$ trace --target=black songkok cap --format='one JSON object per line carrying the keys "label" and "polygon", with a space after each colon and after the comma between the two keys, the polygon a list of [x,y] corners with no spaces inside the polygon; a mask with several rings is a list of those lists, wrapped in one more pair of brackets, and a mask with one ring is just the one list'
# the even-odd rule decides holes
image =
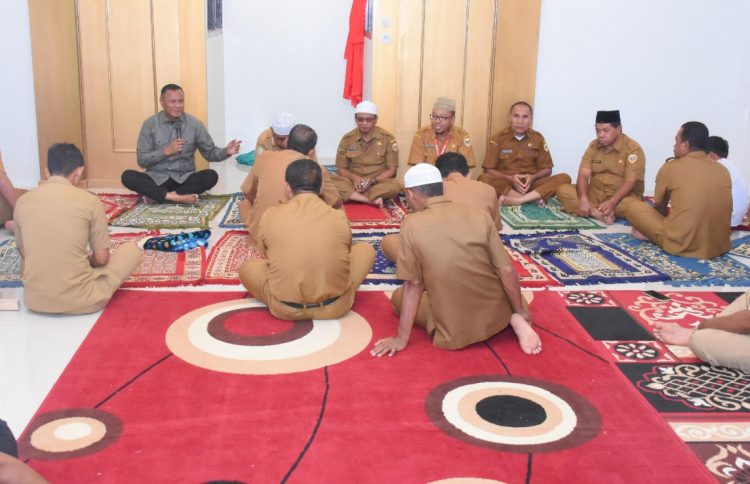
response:
{"label": "black songkok cap", "polygon": [[597,111],[596,118],[596,123],[621,123],[620,113],[619,110],[614,110],[612,111]]}

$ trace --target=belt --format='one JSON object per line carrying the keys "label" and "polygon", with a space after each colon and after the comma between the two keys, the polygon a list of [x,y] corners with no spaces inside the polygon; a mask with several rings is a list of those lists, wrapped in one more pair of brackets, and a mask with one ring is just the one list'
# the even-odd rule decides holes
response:
{"label": "belt", "polygon": [[284,304],[293,308],[298,309],[305,309],[323,307],[331,304],[337,300],[341,296],[336,296],[318,303],[304,304],[294,302],[280,301]]}

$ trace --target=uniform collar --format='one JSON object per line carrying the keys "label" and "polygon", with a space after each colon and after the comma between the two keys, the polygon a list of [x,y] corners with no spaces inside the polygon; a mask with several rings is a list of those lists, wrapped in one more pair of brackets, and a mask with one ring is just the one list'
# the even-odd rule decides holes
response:
{"label": "uniform collar", "polygon": [[460,173],[458,172],[452,172],[444,179],[447,180],[457,181],[461,180],[466,179],[466,177]]}
{"label": "uniform collar", "polygon": [[52,175],[47,179],[47,183],[70,185],[72,186],[72,184],[66,177],[59,175]]}
{"label": "uniform collar", "polygon": [[[375,126],[373,130],[373,134],[372,139],[378,139],[378,140],[382,139],[382,134],[378,126]],[[357,139],[358,141],[362,141],[363,139],[362,135],[358,128],[355,128],[357,133]]]}
{"label": "uniform collar", "polygon": [[446,203],[451,203],[451,200],[450,200],[443,195],[444,196],[438,196],[432,197],[428,199],[426,204],[425,209],[427,209],[435,205],[438,205]]}
{"label": "uniform collar", "polygon": [[[626,134],[622,133],[621,134],[615,143],[611,146],[611,150],[609,151],[617,151],[618,153],[622,153],[623,151],[625,140],[625,135]],[[602,143],[599,143],[599,148],[603,150],[607,149],[600,144]]]}

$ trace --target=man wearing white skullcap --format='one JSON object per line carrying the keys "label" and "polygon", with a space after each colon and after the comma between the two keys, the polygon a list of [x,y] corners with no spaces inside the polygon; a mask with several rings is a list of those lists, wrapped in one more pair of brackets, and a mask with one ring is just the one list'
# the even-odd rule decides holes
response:
{"label": "man wearing white skullcap", "polygon": [[280,151],[287,148],[288,137],[291,130],[296,123],[293,115],[286,112],[279,112],[274,118],[270,127],[264,130],[258,137],[255,148],[255,154],[256,156],[265,151]]}
{"label": "man wearing white skullcap", "polygon": [[521,349],[525,354],[538,354],[541,350],[541,341],[531,326],[531,316],[521,294],[517,274],[500,240],[493,219],[484,211],[470,209],[443,196],[443,181],[440,171],[434,166],[423,163],[410,168],[405,174],[404,183],[407,200],[412,211],[401,224],[401,244],[397,264],[397,278],[404,280],[404,286],[395,291],[392,297],[393,308],[400,317],[397,336],[379,340],[370,352],[373,356],[393,355],[407,346],[414,323],[425,328],[434,345],[446,349],[459,349],[487,339],[511,326],[518,338]]}
{"label": "man wearing white skullcap", "polygon": [[395,197],[401,190],[401,184],[396,178],[398,163],[398,145],[395,138],[392,134],[376,125],[377,121],[377,106],[370,101],[362,101],[355,107],[355,120],[357,127],[343,136],[338,147],[336,161],[337,173],[332,178],[342,200],[348,200],[382,206],[383,200]]}

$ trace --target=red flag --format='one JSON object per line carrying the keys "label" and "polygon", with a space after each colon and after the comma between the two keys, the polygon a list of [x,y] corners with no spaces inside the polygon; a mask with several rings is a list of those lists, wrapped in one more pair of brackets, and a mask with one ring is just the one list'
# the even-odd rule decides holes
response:
{"label": "red flag", "polygon": [[362,101],[363,87],[363,60],[365,29],[365,15],[367,0],[353,0],[352,5],[349,22],[349,31],[344,56],[347,62],[343,98],[351,100],[351,105],[355,106]]}

